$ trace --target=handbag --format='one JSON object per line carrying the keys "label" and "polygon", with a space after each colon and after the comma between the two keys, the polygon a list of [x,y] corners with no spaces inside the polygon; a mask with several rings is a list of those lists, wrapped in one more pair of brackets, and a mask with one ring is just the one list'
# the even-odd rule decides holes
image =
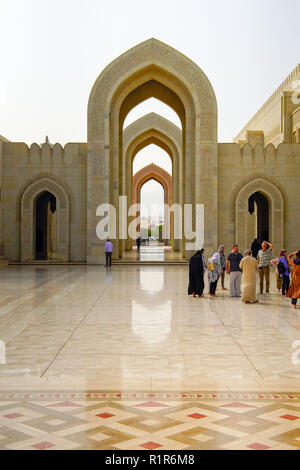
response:
{"label": "handbag", "polygon": [[215,266],[213,261],[209,261],[208,264],[208,269],[209,271],[213,271],[215,270]]}

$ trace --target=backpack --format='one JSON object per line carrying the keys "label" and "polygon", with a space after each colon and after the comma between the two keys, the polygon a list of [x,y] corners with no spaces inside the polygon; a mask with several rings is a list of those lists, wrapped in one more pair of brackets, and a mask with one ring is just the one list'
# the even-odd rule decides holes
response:
{"label": "backpack", "polygon": [[277,266],[278,271],[279,275],[280,275],[284,274],[286,269],[284,263],[281,261],[280,260]]}

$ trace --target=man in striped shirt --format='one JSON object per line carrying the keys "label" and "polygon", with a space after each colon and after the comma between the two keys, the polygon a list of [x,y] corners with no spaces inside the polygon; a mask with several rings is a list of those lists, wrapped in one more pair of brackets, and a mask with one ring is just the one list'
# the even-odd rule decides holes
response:
{"label": "man in striped shirt", "polygon": [[272,255],[273,246],[271,243],[264,241],[262,244],[262,248],[258,253],[258,262],[260,282],[260,294],[263,294],[264,276],[266,279],[266,293],[269,293],[270,279],[270,263]]}

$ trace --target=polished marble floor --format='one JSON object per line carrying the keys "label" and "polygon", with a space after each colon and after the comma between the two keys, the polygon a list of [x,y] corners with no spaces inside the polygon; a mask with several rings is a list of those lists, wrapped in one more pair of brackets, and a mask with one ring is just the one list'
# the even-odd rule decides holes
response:
{"label": "polished marble floor", "polygon": [[118,263],[125,262],[182,262],[182,256],[180,252],[175,252],[169,247],[160,245],[154,242],[150,242],[150,246],[142,245],[139,250],[135,247],[130,251],[123,252],[122,258]]}
{"label": "polished marble floor", "polygon": [[[300,308],[293,312],[288,300],[277,293],[273,274],[271,294],[260,296],[260,304],[246,305],[219,289],[217,299],[195,299],[187,296],[188,266],[116,266],[112,268],[77,266],[11,266],[0,270],[0,340],[6,344],[6,365],[0,365],[0,448],[48,448],[132,448],[150,448],[154,445],[164,448],[277,448],[299,447],[300,391],[300,355],[293,347],[300,349]],[[91,390],[116,391],[116,403],[106,396],[95,404],[71,400]],[[23,397],[20,402],[18,393],[25,396],[36,391],[38,402],[46,393],[50,404],[42,405]],[[140,394],[132,405],[127,404],[128,391]],[[206,402],[208,389],[215,401],[212,406]],[[79,434],[75,440],[65,438],[78,428]],[[135,429],[131,432],[123,426],[129,423]],[[221,430],[219,420],[227,424]],[[100,418],[106,421],[104,426],[98,422]]]}
{"label": "polished marble floor", "polygon": [[102,267],[68,266],[19,266],[0,269],[0,339],[6,343],[6,366],[0,366],[0,385],[70,385],[114,389],[197,389],[201,388],[218,389],[255,386],[282,386],[290,391],[300,389],[300,366],[292,363],[293,343],[300,339],[300,308],[293,312],[288,300],[277,293],[273,277],[271,294],[261,296],[259,305],[245,305],[238,299],[230,299],[228,292],[218,291],[218,298],[193,299],[187,296],[188,266],[117,266],[108,271]]}

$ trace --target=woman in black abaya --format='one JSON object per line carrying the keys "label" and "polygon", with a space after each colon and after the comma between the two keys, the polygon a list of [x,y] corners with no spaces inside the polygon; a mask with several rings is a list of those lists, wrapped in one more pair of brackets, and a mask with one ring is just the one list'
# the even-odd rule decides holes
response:
{"label": "woman in black abaya", "polygon": [[190,260],[189,267],[189,281],[188,294],[194,297],[198,296],[198,298],[203,297],[204,285],[204,274],[203,259],[202,250],[195,253]]}

